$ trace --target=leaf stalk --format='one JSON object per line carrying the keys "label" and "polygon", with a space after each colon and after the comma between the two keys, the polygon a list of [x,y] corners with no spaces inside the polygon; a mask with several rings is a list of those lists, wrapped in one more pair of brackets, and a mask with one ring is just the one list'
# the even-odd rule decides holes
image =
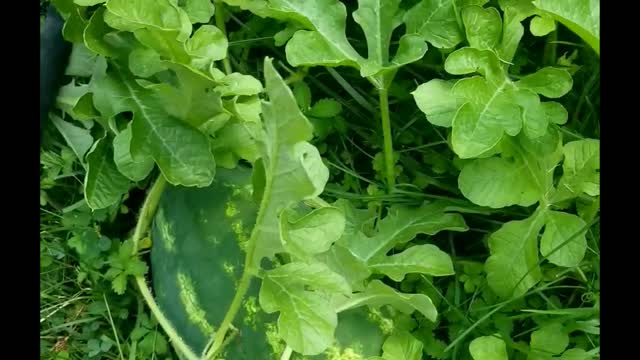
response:
{"label": "leaf stalk", "polygon": [[[227,31],[226,33],[225,14],[225,10],[224,5],[222,1],[216,0],[215,3],[215,13],[214,17],[216,26],[224,35],[226,38]],[[228,56],[228,49],[227,54],[222,60],[223,68],[224,68],[224,72],[228,75],[232,73],[232,68]]]}
{"label": "leaf stalk", "polygon": [[[170,339],[175,348],[188,360],[199,360],[199,358],[192,350],[182,339],[156,303],[144,276],[136,276],[135,280],[142,296],[156,319]],[[163,191],[167,184],[164,176],[160,174],[148,194],[142,206],[137,224],[132,239],[133,245],[133,255],[138,256],[138,245],[141,239],[148,229],[159,203]]]}
{"label": "leaf stalk", "polygon": [[384,154],[385,170],[388,192],[391,193],[395,186],[395,174],[393,154],[393,149],[391,129],[388,99],[388,92],[386,88],[378,88],[380,108],[381,120],[383,135],[383,148]]}

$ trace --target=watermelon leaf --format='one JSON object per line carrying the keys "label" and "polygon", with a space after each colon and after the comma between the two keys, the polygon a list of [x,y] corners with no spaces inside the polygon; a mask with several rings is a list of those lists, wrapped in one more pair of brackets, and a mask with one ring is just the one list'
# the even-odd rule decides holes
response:
{"label": "watermelon leaf", "polygon": [[441,231],[447,230],[464,232],[468,229],[461,214],[447,213],[449,203],[437,201],[430,203],[425,203],[418,209],[411,207],[396,207],[389,209],[389,215],[379,222],[378,231],[370,237],[361,232],[349,237],[341,239],[342,245],[348,248],[356,257],[365,262],[369,261],[376,257],[383,256],[396,245],[408,242],[420,234],[434,235]]}
{"label": "watermelon leaf", "polygon": [[305,26],[304,28],[295,32],[286,44],[286,54],[288,62],[294,66],[348,66],[358,69],[362,77],[368,78],[379,90],[388,87],[398,68],[422,58],[427,50],[427,45],[422,36],[414,33],[406,33],[400,39],[396,54],[390,59],[389,50],[393,31],[402,24],[404,11],[400,9],[400,0],[383,1],[358,0],[358,9],[353,12],[352,17],[365,33],[368,52],[367,58],[362,57],[354,48],[348,40],[346,34],[347,11],[344,3],[336,0],[275,0],[268,3],[269,7],[283,16]]}
{"label": "watermelon leaf", "polygon": [[422,359],[423,343],[407,332],[403,331],[392,334],[385,342],[383,346],[383,353],[382,357],[369,358],[368,360],[418,360]]}
{"label": "watermelon leaf", "polygon": [[293,350],[305,355],[316,355],[323,351],[333,342],[335,329],[338,321],[336,310],[326,298],[318,292],[305,290],[305,287],[309,287],[327,292],[350,294],[351,290],[345,279],[341,276],[333,272],[325,264],[317,263],[311,265],[294,262],[281,266],[266,273],[260,292],[260,305],[267,312],[281,311],[278,321],[279,334]]}
{"label": "watermelon leaf", "polygon": [[257,269],[262,259],[272,257],[283,250],[279,228],[279,213],[301,201],[314,198],[322,192],[329,176],[328,168],[322,162],[318,150],[308,142],[312,137],[312,126],[308,120],[301,112],[291,91],[273,66],[271,59],[266,59],[264,67],[266,83],[266,91],[269,97],[269,102],[263,102],[264,135],[260,137],[260,161],[264,170],[264,188],[257,190],[263,193],[260,206],[260,216],[257,220],[251,236],[253,242],[250,246],[250,268]]}
{"label": "watermelon leaf", "polygon": [[421,294],[409,294],[401,293],[390,287],[379,280],[372,280],[365,291],[355,294],[351,298],[343,300],[338,306],[341,312],[347,310],[367,305],[375,307],[379,307],[383,305],[391,305],[399,311],[406,314],[410,314],[417,311],[431,321],[435,321],[437,316],[437,310],[431,299],[427,295]]}

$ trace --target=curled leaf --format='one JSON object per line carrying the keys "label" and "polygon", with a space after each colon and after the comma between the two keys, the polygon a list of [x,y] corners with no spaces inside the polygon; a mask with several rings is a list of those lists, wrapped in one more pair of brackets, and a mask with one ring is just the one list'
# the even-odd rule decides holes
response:
{"label": "curled leaf", "polygon": [[339,209],[331,207],[325,207],[313,211],[294,221],[289,220],[290,216],[288,212],[283,212],[280,218],[280,230],[283,244],[286,250],[293,255],[303,259],[311,255],[315,255],[328,251],[332,244],[340,238],[345,228],[345,217]]}

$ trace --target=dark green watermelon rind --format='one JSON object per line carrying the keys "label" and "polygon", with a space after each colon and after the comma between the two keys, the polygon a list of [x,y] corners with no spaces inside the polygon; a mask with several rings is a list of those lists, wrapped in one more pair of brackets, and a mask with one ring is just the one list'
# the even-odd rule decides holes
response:
{"label": "dark green watermelon rind", "polygon": [[[210,340],[217,324],[221,323],[234,296],[236,286],[242,274],[245,254],[241,247],[248,239],[256,217],[257,206],[251,196],[250,178],[252,172],[244,167],[231,170],[219,169],[214,183],[208,188],[183,187],[167,185],[161,197],[153,222],[151,232],[153,242],[151,255],[152,282],[157,304],[183,340],[196,354],[202,353]],[[277,322],[278,313],[266,314],[259,308],[258,297],[260,282],[258,278],[254,278],[233,325],[239,330],[220,356],[227,360],[278,360],[285,347],[278,335]],[[386,336],[375,321],[371,319],[369,307],[362,307],[340,312],[335,344],[321,354],[311,357],[298,357],[294,355],[293,359],[331,360],[340,359],[339,355],[351,352],[362,355],[362,359],[380,354]]]}
{"label": "dark green watermelon rind", "polygon": [[[213,184],[206,188],[182,187],[168,185],[162,194],[152,226],[152,239],[151,264],[155,297],[160,308],[184,341],[197,354],[202,353],[210,340],[216,325],[221,323],[234,296],[237,284],[242,274],[245,256],[241,246],[247,241],[255,220],[257,208],[251,197],[251,170],[244,168],[237,168],[233,170],[219,169]],[[250,360],[273,359],[275,353],[285,348],[274,341],[275,315],[268,315],[259,310],[258,300],[259,280],[254,279],[233,324],[239,330],[220,356],[232,360]]]}

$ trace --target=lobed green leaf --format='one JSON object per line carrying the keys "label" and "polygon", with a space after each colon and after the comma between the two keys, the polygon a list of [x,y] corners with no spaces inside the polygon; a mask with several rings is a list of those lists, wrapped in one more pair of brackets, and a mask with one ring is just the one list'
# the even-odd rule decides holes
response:
{"label": "lobed green leaf", "polygon": [[105,118],[110,118],[122,112],[129,111],[133,113],[132,128],[132,138],[130,147],[133,156],[145,156],[150,155],[158,165],[168,181],[175,185],[194,186],[205,187],[212,183],[215,172],[215,161],[211,152],[208,139],[196,129],[166,112],[161,99],[156,93],[141,86],[121,67],[116,65],[107,71],[93,76],[92,83],[92,90],[94,94],[94,103]]}
{"label": "lobed green leaf", "polygon": [[278,327],[279,336],[295,351],[305,355],[316,355],[325,350],[333,341],[335,329],[337,325],[337,313],[328,300],[319,292],[305,290],[306,286],[322,291],[333,292],[348,294],[352,291],[345,280],[339,275],[334,273],[327,267],[321,263],[310,264],[293,262],[279,267],[265,273],[260,291],[259,300],[261,306],[268,314],[279,310]]}
{"label": "lobed green leaf", "polygon": [[410,314],[417,311],[432,321],[436,321],[437,315],[437,310],[431,299],[427,295],[421,294],[408,294],[399,292],[385,284],[379,280],[374,280],[370,282],[365,290],[353,295],[350,299],[345,299],[337,305],[341,311],[356,308],[362,306],[368,306],[379,307],[385,305],[391,305],[396,309],[406,314]]}
{"label": "lobed green leaf", "polygon": [[449,203],[437,201],[432,203],[425,203],[418,209],[407,207],[397,207],[389,209],[389,215],[379,222],[377,232],[370,237],[360,232],[355,236],[342,239],[342,245],[349,249],[359,259],[366,262],[376,257],[383,256],[396,245],[405,243],[413,239],[416,235],[421,234],[433,235],[443,230],[460,231],[466,231],[467,227],[461,215],[453,213],[446,213]]}
{"label": "lobed green leaf", "polygon": [[120,173],[113,161],[113,152],[106,137],[104,137],[96,141],[96,142],[86,156],[87,170],[84,183],[84,193],[86,201],[90,208],[94,210],[108,207],[120,200],[123,195],[128,192],[130,183],[129,180]]}
{"label": "lobed green leaf", "polygon": [[263,110],[264,136],[260,137],[259,149],[260,153],[259,164],[254,171],[254,178],[258,176],[263,179],[263,184],[256,189],[261,195],[261,211],[263,216],[256,224],[254,230],[257,240],[255,252],[252,257],[251,266],[257,267],[263,257],[270,257],[282,250],[278,217],[281,211],[303,200],[318,196],[323,190],[329,176],[328,170],[321,160],[318,150],[308,142],[312,137],[312,127],[307,118],[300,112],[293,94],[284,81],[273,67],[271,59],[266,59],[264,67],[267,93],[270,99],[262,105]]}
{"label": "lobed green leaf", "polygon": [[463,33],[457,21],[456,15],[455,0],[422,0],[407,11],[404,17],[404,21],[407,27],[407,33],[412,34],[419,34],[423,39],[437,48],[444,49],[448,49],[453,48],[464,40]]}

